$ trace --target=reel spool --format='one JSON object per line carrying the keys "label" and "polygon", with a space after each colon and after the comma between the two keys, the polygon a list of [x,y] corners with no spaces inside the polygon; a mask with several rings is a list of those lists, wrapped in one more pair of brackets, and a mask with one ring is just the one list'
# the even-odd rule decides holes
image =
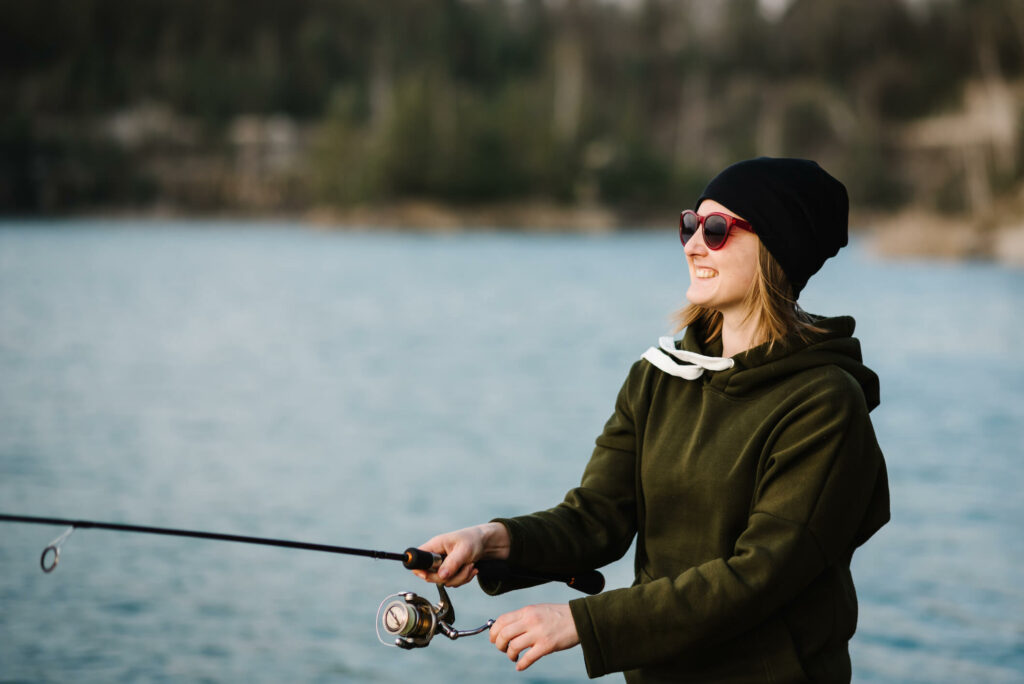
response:
{"label": "reel spool", "polygon": [[[412,592],[404,592],[386,597],[381,603],[378,609],[376,622],[378,639],[386,645],[399,647],[408,650],[425,647],[439,631],[452,640],[467,636],[478,634],[490,628],[494,620],[489,620],[481,627],[471,630],[460,631],[453,627],[455,616],[454,609],[443,585],[437,585],[440,597],[436,606],[426,599]],[[385,640],[382,631],[394,638],[390,641]]]}

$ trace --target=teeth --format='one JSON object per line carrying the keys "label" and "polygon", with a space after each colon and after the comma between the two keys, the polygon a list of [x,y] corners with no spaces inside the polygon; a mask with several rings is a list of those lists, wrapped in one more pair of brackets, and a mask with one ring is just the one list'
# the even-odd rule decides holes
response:
{"label": "teeth", "polygon": [[705,268],[696,268],[695,273],[698,278],[709,278],[714,277],[717,273],[713,269]]}

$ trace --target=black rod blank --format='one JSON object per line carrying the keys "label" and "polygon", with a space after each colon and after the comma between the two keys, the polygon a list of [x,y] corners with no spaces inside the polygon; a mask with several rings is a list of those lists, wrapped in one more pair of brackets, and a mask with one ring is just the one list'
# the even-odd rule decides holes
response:
{"label": "black rod blank", "polygon": [[[0,522],[7,522],[64,526],[74,529],[101,529],[118,531],[217,540],[324,552],[399,561],[408,569],[436,570],[444,558],[440,555],[412,547],[401,553],[258,537],[169,528],[47,517],[0,514]],[[575,574],[545,573],[531,572],[513,568],[504,561],[479,561],[478,566],[483,575],[499,578],[519,577],[539,581],[559,581],[588,594],[597,594],[604,588],[604,577],[600,572],[593,570]],[[41,563],[44,570],[48,572],[56,566],[59,549],[51,545],[45,550]],[[47,552],[52,549],[57,555],[49,568],[45,562]]]}
{"label": "black rod blank", "polygon": [[362,556],[377,559],[394,560],[406,562],[407,554],[303,542],[248,536],[156,527],[56,518],[0,514],[0,521],[65,526],[81,529],[93,528],[119,531],[217,540],[327,552],[331,553]]}

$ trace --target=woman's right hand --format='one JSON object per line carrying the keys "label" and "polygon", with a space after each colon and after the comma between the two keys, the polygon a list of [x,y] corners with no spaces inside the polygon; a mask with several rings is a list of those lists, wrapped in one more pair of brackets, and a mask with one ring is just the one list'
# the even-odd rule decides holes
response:
{"label": "woman's right hand", "polygon": [[507,529],[503,524],[491,522],[435,536],[418,548],[443,555],[445,559],[436,572],[424,570],[413,570],[414,574],[429,582],[443,584],[449,587],[458,587],[471,581],[478,573],[473,564],[480,559],[508,559],[510,540]]}

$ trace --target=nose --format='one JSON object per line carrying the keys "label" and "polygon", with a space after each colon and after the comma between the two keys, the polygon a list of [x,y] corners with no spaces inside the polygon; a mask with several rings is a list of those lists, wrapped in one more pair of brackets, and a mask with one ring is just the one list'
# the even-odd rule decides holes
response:
{"label": "nose", "polygon": [[701,226],[691,238],[684,244],[684,252],[687,256],[706,255],[708,251],[703,239],[703,227]]}

